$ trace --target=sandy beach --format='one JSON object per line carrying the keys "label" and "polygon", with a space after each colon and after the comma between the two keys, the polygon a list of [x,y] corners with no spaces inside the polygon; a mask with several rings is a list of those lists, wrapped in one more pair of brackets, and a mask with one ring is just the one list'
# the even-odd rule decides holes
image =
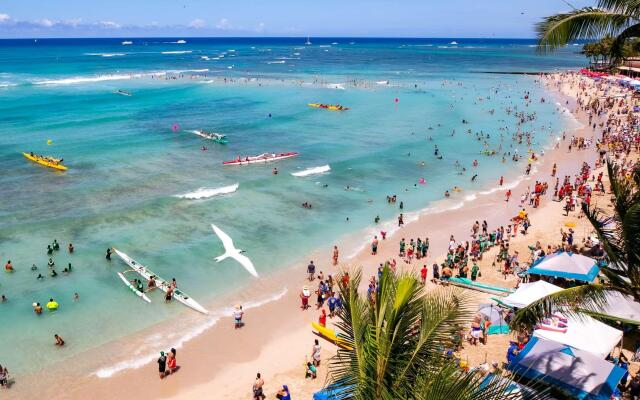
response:
{"label": "sandy beach", "polygon": [[[250,399],[254,376],[259,371],[265,380],[265,392],[270,399],[283,383],[288,385],[294,398],[308,399],[327,382],[327,361],[336,351],[335,345],[321,339],[322,361],[317,380],[304,379],[304,363],[310,355],[314,339],[318,338],[312,331],[310,323],[318,320],[319,313],[314,306],[305,311],[301,311],[299,295],[302,286],[308,284],[305,263],[278,272],[236,294],[219,299],[222,304],[241,304],[257,297],[262,293],[283,293],[280,298],[247,311],[244,318],[246,326],[235,331],[230,315],[179,348],[177,357],[180,370],[162,381],[158,379],[155,361],[135,369],[127,369],[108,378],[67,373],[63,366],[47,375],[50,380],[35,382],[35,377],[20,377],[20,382],[11,391],[24,399],[33,390],[50,399],[86,398],[101,399],[132,396],[142,399],[170,398],[175,399],[221,398]],[[505,201],[506,186],[492,191],[488,188],[466,189],[440,201],[438,212],[426,211],[381,242],[376,255],[371,254],[368,244],[353,257],[342,256],[337,267],[331,265],[331,248],[317,250],[306,257],[315,261],[317,269],[332,275],[362,267],[364,290],[369,276],[375,275],[378,265],[388,260],[396,260],[400,269],[418,272],[423,264],[427,265],[431,277],[431,265],[441,260],[447,252],[450,234],[458,241],[469,240],[473,222],[486,220],[490,230],[510,224],[510,219],[520,211],[519,197],[537,181],[547,181],[551,189],[555,178],[551,177],[552,165],[557,164],[557,177],[574,176],[584,161],[592,165],[597,156],[594,146],[585,150],[566,150],[571,136],[593,139],[594,131],[588,127],[587,114],[575,111],[576,92],[566,83],[558,90],[547,76],[551,97],[560,104],[570,101],[567,106],[584,127],[574,132],[566,132],[566,140],[561,142],[558,149],[551,149],[534,164],[534,171],[511,188],[513,195],[509,202]],[[543,245],[556,242],[567,221],[575,222],[576,242],[581,241],[592,232],[577,210],[565,218],[562,207],[564,203],[551,201],[551,195],[547,194],[538,208],[525,206],[532,224],[526,236],[519,234],[510,241],[511,249],[518,250],[525,261],[530,256],[527,246],[539,240]],[[459,354],[473,366],[487,361],[502,361],[509,338],[507,334],[490,338],[490,345],[468,346]],[[511,288],[515,286],[516,280],[513,275],[504,276],[494,263],[497,248],[485,253],[479,263],[482,276],[480,282]],[[429,237],[430,245],[428,258],[407,263],[398,256],[398,243],[401,238],[419,238]],[[374,238],[366,237],[350,243],[336,243],[340,249],[358,247],[358,243],[367,243]],[[491,296],[478,292],[477,303],[485,301]],[[594,203],[605,203],[606,197],[594,196]],[[121,359],[123,354],[113,353],[113,361]],[[436,286],[428,281],[427,289]],[[65,365],[74,365],[72,359]]]}

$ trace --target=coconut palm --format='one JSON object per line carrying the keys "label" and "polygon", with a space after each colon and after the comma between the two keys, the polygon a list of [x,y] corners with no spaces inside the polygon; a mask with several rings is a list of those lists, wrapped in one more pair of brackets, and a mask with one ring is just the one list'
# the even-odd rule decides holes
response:
{"label": "coconut palm", "polygon": [[451,289],[436,290],[426,293],[416,276],[409,274],[396,275],[386,267],[381,277],[375,301],[370,301],[358,292],[361,275],[360,271],[356,271],[348,287],[341,286],[341,299],[343,303],[336,325],[339,336],[344,338],[343,347],[331,361],[329,369],[329,381],[336,392],[345,391],[337,397],[348,399],[447,399],[510,399],[505,393],[506,379],[498,379],[483,385],[483,377],[474,372],[462,372],[456,361],[446,355],[446,349],[454,349],[460,327],[469,324],[474,310],[470,294]]}
{"label": "coconut palm", "polygon": [[588,314],[601,316],[598,312],[607,302],[606,292],[617,292],[640,303],[640,168],[636,167],[629,175],[623,176],[620,168],[608,160],[607,165],[610,187],[613,197],[613,215],[608,216],[599,208],[590,209],[583,203],[583,211],[594,229],[606,254],[608,262],[600,271],[604,277],[600,283],[594,283],[566,289],[545,297],[531,304],[517,313],[513,321],[514,326],[530,326],[555,310],[560,309],[566,314]]}
{"label": "coconut palm", "polygon": [[553,15],[545,18],[536,26],[538,37],[538,50],[543,52],[556,49],[576,40],[596,40],[609,35],[614,38],[610,51],[612,58],[617,61],[623,56],[626,39],[640,37],[640,1],[634,0],[597,0],[596,7],[587,7]]}

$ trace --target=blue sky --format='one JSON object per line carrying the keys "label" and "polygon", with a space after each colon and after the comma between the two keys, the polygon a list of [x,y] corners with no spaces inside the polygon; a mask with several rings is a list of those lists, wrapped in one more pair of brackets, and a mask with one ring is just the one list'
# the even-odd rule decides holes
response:
{"label": "blue sky", "polygon": [[[224,1],[208,0],[6,0],[0,2],[0,38],[31,37],[219,36],[307,36],[440,37],[482,37],[527,38],[534,36],[533,26],[541,17],[570,9],[562,0],[363,0],[228,0]],[[573,0],[572,4],[577,7],[593,5],[594,1]]]}

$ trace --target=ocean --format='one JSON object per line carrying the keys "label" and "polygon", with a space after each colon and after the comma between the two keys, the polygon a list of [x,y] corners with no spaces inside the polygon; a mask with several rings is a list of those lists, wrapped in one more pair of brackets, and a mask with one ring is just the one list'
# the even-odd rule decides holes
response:
{"label": "ocean", "polygon": [[[548,148],[562,132],[577,125],[535,82],[535,76],[487,73],[556,71],[584,65],[579,46],[570,46],[546,57],[537,55],[532,40],[311,38],[311,46],[299,38],[183,38],[131,39],[132,45],[122,45],[123,39],[70,39],[0,40],[0,262],[11,260],[17,272],[0,274],[0,290],[9,300],[0,304],[0,362],[16,373],[35,372],[172,318],[191,313],[180,329],[185,340],[215,322],[227,309],[211,309],[212,316],[201,316],[179,304],[166,305],[159,294],[150,294],[152,304],[143,303],[124,286],[115,273],[127,268],[115,255],[110,263],[104,258],[107,247],[118,248],[167,279],[176,278],[180,288],[206,306],[255,279],[233,260],[213,261],[224,249],[208,224],[215,223],[252,259],[261,277],[297,263],[304,269],[305,255],[371,228],[376,215],[390,232],[400,210],[385,199],[394,193],[403,203],[407,221],[443,198],[444,192],[458,185],[463,191],[453,193],[449,207],[460,205],[493,188],[502,174],[508,182],[518,179],[527,162],[502,162],[501,154]],[[223,167],[222,162],[242,156],[297,151],[300,156],[273,164]],[[21,153],[30,151],[63,159],[70,170],[58,173],[25,160]],[[35,316],[32,302],[46,303],[50,297],[61,303],[58,312]],[[194,135],[196,128],[226,134],[230,142],[224,146]],[[62,248],[52,255],[59,276],[49,277],[46,247],[56,238]],[[510,141],[517,129],[534,134],[531,146]],[[52,334],[59,333],[73,344],[65,352],[55,351]],[[315,102],[345,105],[350,110],[339,112],[307,107]],[[517,127],[515,112],[537,115],[535,120]],[[256,295],[254,306],[282,295],[280,291]],[[125,361],[115,369],[99,369],[95,374],[107,376],[129,366]],[[345,257],[362,243],[352,243],[342,250]],[[524,109],[521,102],[527,91],[532,100]],[[499,156],[485,156],[482,150],[498,150]],[[69,262],[74,266],[71,275],[61,271]],[[76,249],[72,255],[65,249],[70,242]],[[436,144],[443,158],[433,156]],[[305,201],[313,204],[311,209],[300,207]],[[158,337],[148,341],[159,346]]]}

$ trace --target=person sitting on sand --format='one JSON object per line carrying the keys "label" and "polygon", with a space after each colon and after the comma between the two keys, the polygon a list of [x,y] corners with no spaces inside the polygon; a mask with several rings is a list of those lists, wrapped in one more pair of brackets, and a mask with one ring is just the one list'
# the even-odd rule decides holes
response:
{"label": "person sitting on sand", "polygon": [[281,389],[277,392],[276,397],[279,400],[291,400],[291,396],[287,385],[283,385]]}
{"label": "person sitting on sand", "polygon": [[315,366],[310,362],[307,362],[306,367],[305,379],[309,378],[314,379],[316,379],[317,375],[317,370]]}

